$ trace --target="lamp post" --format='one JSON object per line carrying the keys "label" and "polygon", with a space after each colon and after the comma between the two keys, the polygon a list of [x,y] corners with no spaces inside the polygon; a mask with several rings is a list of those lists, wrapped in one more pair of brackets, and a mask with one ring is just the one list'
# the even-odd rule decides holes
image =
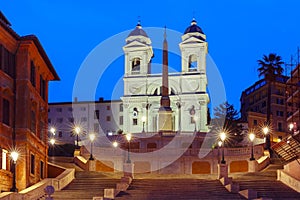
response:
{"label": "lamp post", "polygon": [[222,141],[218,141],[218,163],[220,163],[220,149],[222,146]]}
{"label": "lamp post", "polygon": [[224,151],[225,145],[224,147],[226,137],[226,133],[225,132],[221,132],[220,134],[220,138],[222,142],[223,146],[222,151],[222,157],[221,164],[226,164],[226,162],[224,158]]}
{"label": "lamp post", "polygon": [[126,133],[126,138],[128,142],[128,155],[126,163],[131,163],[130,156],[130,141],[132,137],[130,133],[128,133],[127,135]]}
{"label": "lamp post", "polygon": [[145,133],[145,127],[146,117],[144,116],[142,116],[142,120],[143,126],[142,132]]}
{"label": "lamp post", "polygon": [[49,141],[52,146],[52,158],[54,155],[54,148],[55,142],[56,142],[54,138],[51,138],[50,141]]}
{"label": "lamp post", "polygon": [[95,137],[96,137],[94,133],[90,134],[89,136],[91,144],[91,149],[90,156],[89,160],[94,160],[93,155],[93,144]]}
{"label": "lamp post", "polygon": [[249,136],[249,138],[252,144],[251,150],[251,154],[250,161],[255,160],[254,155],[254,144],[255,134],[254,133],[250,133]]}
{"label": "lamp post", "polygon": [[80,127],[76,126],[74,129],[74,130],[76,134],[76,149],[79,149],[79,135],[81,130]]}
{"label": "lamp post", "polygon": [[115,146],[115,148],[119,146],[117,145],[119,145],[117,141],[114,141],[112,144],[114,148]]}
{"label": "lamp post", "polygon": [[263,131],[265,138],[265,148],[269,150],[271,145],[270,144],[270,138],[269,129],[266,125],[266,127],[263,127],[262,131]]}
{"label": "lamp post", "polygon": [[9,190],[12,192],[18,192],[18,190],[16,186],[16,163],[19,156],[19,153],[15,151],[13,151],[12,153],[11,151],[11,156],[13,163],[12,162],[12,167],[13,179],[12,188]]}
{"label": "lamp post", "polygon": [[56,129],[53,127],[50,128],[50,133],[52,133],[52,136],[55,136],[56,132]]}

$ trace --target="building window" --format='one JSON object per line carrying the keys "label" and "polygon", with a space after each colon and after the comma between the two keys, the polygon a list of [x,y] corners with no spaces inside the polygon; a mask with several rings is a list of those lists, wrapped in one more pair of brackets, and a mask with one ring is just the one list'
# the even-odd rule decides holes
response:
{"label": "building window", "polygon": [[6,170],[7,168],[7,155],[8,151],[4,149],[2,149],[2,158],[1,165],[2,163],[1,169]]}
{"label": "building window", "polygon": [[62,131],[59,131],[59,136],[61,139],[62,135]]}
{"label": "building window", "polygon": [[43,179],[44,179],[44,162],[42,161],[40,161],[40,178]]}
{"label": "building window", "polygon": [[119,107],[119,111],[122,112],[123,112],[123,104],[120,104]]}
{"label": "building window", "polygon": [[80,110],[82,111],[86,111],[86,107],[81,107]]}
{"label": "building window", "polygon": [[109,110],[112,108],[109,106],[107,106],[106,109]]}
{"label": "building window", "polygon": [[133,125],[138,125],[138,121],[135,117],[133,120]]}
{"label": "building window", "polygon": [[63,122],[63,118],[57,118],[56,121],[58,123],[62,123]]}
{"label": "building window", "polygon": [[283,117],[283,111],[277,111],[276,114],[278,116]]}
{"label": "building window", "polygon": [[35,66],[33,61],[31,61],[30,75],[30,79],[31,83],[35,88],[36,85],[36,81],[35,70]]}
{"label": "building window", "polygon": [[95,119],[99,119],[99,110],[95,110],[94,120]]}
{"label": "building window", "polygon": [[281,122],[278,122],[277,127],[278,131],[283,131],[283,127]]}
{"label": "building window", "polygon": [[1,69],[7,74],[12,77],[16,76],[15,75],[15,59],[14,54],[11,53],[5,48],[1,45],[0,46],[0,69]]}
{"label": "building window", "polygon": [[72,117],[70,118],[68,118],[68,120],[70,123],[74,123],[74,118]]}
{"label": "building window", "polygon": [[110,116],[106,116],[106,121],[111,121],[111,117]]}
{"label": "building window", "polygon": [[48,118],[48,123],[51,123],[51,118]]}
{"label": "building window", "polygon": [[140,58],[134,58],[132,61],[132,72],[139,72],[140,70]]}
{"label": "building window", "polygon": [[87,121],[87,117],[82,117],[81,120],[81,122],[86,122]]}
{"label": "building window", "polygon": [[69,106],[68,111],[72,112],[74,110],[72,109],[74,108],[70,107]]}
{"label": "building window", "polygon": [[190,55],[189,58],[189,63],[188,68],[189,72],[197,71],[197,59],[196,55]]}
{"label": "building window", "polygon": [[276,101],[277,104],[282,105],[284,104],[284,100],[279,98],[277,98]]}
{"label": "building window", "polygon": [[32,153],[30,159],[30,173],[34,175],[35,173],[35,157]]}
{"label": "building window", "polygon": [[10,103],[7,99],[3,99],[2,110],[2,122],[7,125],[10,125]]}
{"label": "building window", "polygon": [[262,103],[262,108],[266,107],[266,101],[265,101],[263,102]]}
{"label": "building window", "polygon": [[58,112],[62,112],[62,108],[56,108],[57,113]]}
{"label": "building window", "polygon": [[138,117],[138,112],[137,108],[134,108],[133,111],[133,117],[136,118]]}
{"label": "building window", "polygon": [[34,111],[32,109],[31,114],[31,128],[30,126],[31,132],[36,133],[36,115]]}
{"label": "building window", "polygon": [[258,124],[257,120],[253,120],[253,125],[255,126],[259,125]]}
{"label": "building window", "polygon": [[123,125],[123,116],[119,116],[119,125]]}
{"label": "building window", "polygon": [[40,94],[43,99],[46,100],[46,82],[43,78],[41,74],[40,77]]}

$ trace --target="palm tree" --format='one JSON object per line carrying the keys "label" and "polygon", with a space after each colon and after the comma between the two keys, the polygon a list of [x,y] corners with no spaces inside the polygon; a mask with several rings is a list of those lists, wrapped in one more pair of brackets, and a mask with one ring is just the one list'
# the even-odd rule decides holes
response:
{"label": "palm tree", "polygon": [[[267,114],[266,125],[268,126],[270,125],[271,107],[271,100],[272,84],[276,79],[277,77],[281,76],[283,72],[283,68],[280,66],[284,64],[282,60],[281,56],[279,56],[274,53],[270,53],[268,56],[264,55],[263,54],[263,59],[257,61],[260,67],[258,68],[259,76],[259,77],[263,76],[265,79],[268,85],[267,92]],[[270,135],[269,133],[266,137],[266,149],[270,150]]]}

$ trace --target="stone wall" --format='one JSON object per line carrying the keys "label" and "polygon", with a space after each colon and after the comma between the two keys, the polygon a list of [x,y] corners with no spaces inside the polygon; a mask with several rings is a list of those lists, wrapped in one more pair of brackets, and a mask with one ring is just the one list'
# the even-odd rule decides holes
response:
{"label": "stone wall", "polygon": [[9,191],[12,186],[12,173],[6,170],[0,169],[0,188],[1,192],[5,191]]}

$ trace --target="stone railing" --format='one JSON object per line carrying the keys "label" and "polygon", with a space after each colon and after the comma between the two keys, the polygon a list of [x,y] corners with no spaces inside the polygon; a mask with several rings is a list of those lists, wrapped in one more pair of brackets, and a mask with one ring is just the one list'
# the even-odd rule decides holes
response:
{"label": "stone railing", "polygon": [[56,177],[57,178],[52,179],[52,184],[51,184],[54,188],[56,191],[60,191],[61,190],[69,184],[75,177],[75,169],[66,169],[63,173]]}
{"label": "stone railing", "polygon": [[277,170],[277,180],[281,181],[282,182],[292,188],[298,192],[300,192],[300,167],[299,165],[300,159],[293,161],[285,165],[283,170]]}
{"label": "stone railing", "polygon": [[[45,192],[44,190],[48,185],[52,185],[55,189],[56,190],[60,190],[62,189],[70,183],[75,177],[75,169],[68,169],[62,168],[64,169],[63,173],[62,173],[55,178],[47,178],[23,190],[18,193],[9,192],[5,192],[0,194],[0,200],[35,200],[41,198],[45,196]],[[50,163],[48,164],[52,166],[50,167],[56,167],[61,168]]]}
{"label": "stone railing", "polygon": [[86,159],[82,156],[77,156],[75,157],[74,158],[74,163],[78,166],[84,170],[88,170],[88,160]]}

